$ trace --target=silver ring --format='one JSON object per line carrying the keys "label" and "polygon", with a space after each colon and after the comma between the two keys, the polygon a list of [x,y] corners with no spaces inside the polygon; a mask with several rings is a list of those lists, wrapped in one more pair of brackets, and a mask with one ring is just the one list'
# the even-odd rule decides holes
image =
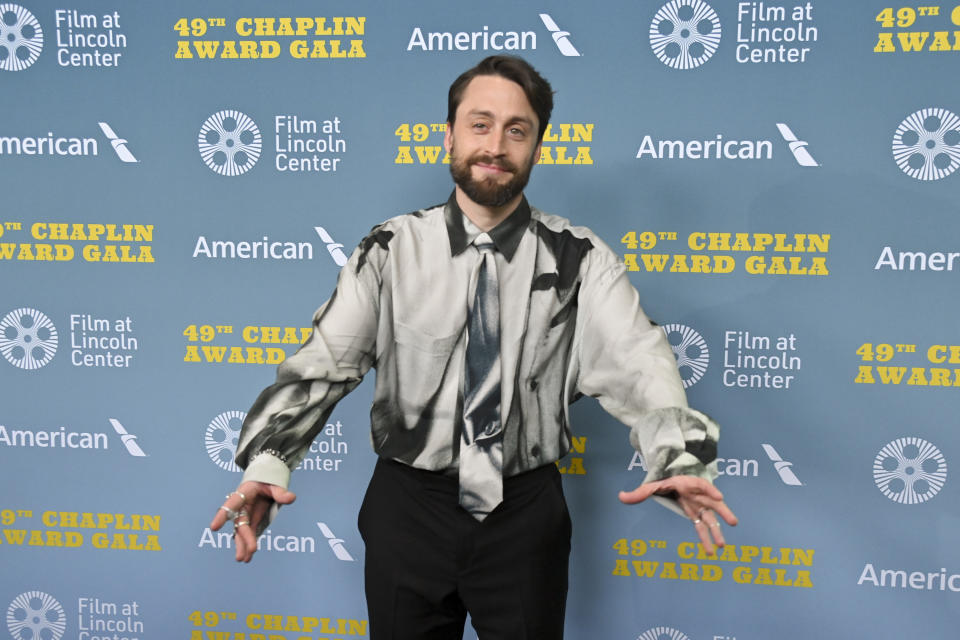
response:
{"label": "silver ring", "polygon": [[224,511],[227,515],[227,519],[231,520],[235,519],[239,516],[239,512],[233,510],[225,506],[220,506],[218,509]]}
{"label": "silver ring", "polygon": [[693,521],[694,526],[701,524],[703,524],[703,521],[699,518],[698,518],[694,520]]}
{"label": "silver ring", "polygon": [[235,494],[241,497],[242,500],[245,504],[246,499],[245,494],[237,490],[236,490],[229,494],[228,496]]}
{"label": "silver ring", "polygon": [[234,523],[235,528],[242,526],[249,526],[249,521],[243,520],[239,520]]}
{"label": "silver ring", "polygon": [[706,510],[707,512],[708,508],[706,507],[701,507],[698,512],[697,515],[698,520]]}
{"label": "silver ring", "polygon": [[718,522],[713,522],[715,523],[711,523],[709,526],[717,527],[718,528],[720,527],[720,523]]}

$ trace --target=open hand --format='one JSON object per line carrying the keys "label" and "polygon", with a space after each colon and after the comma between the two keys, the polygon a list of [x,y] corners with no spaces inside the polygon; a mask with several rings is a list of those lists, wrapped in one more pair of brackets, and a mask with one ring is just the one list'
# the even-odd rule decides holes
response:
{"label": "open hand", "polygon": [[664,495],[668,494],[675,498],[682,509],[692,522],[706,553],[713,554],[715,547],[723,547],[725,542],[721,527],[720,519],[733,527],[739,521],[724,502],[722,493],[709,482],[701,478],[680,475],[644,484],[632,491],[621,491],[618,498],[627,505],[641,502],[655,494]]}
{"label": "open hand", "polygon": [[216,513],[210,525],[211,530],[217,531],[229,520],[233,520],[236,557],[237,562],[249,562],[257,549],[256,532],[261,521],[265,516],[273,503],[282,504],[291,504],[295,499],[295,494],[279,486],[258,482],[248,481],[240,484],[235,491],[227,495],[226,500]]}

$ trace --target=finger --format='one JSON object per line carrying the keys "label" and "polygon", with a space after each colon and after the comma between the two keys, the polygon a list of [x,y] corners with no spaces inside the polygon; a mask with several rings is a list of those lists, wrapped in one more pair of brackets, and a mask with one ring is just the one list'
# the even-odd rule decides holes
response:
{"label": "finger", "polygon": [[249,514],[245,514],[234,523],[234,530],[237,547],[236,559],[241,562],[250,562],[256,550],[256,540],[254,530],[251,525]]}
{"label": "finger", "polygon": [[709,510],[704,511],[701,518],[706,527],[709,534],[712,538],[714,543],[717,547],[722,547],[726,544],[721,527],[721,524],[713,511],[708,509]]}
{"label": "finger", "polygon": [[684,497],[677,500],[681,507],[691,521],[695,531],[706,554],[710,555],[714,553],[715,549],[709,526],[702,517],[709,511],[706,507],[688,498]]}
{"label": "finger", "polygon": [[271,506],[271,501],[264,499],[260,499],[250,508],[250,523],[251,529],[255,532],[259,530],[261,521],[266,515]]}
{"label": "finger", "polygon": [[252,500],[255,499],[258,492],[257,485],[251,482],[243,482],[237,489],[226,495],[224,503],[220,506],[211,523],[210,528],[215,531],[220,529],[226,522],[227,520],[232,519],[233,513],[239,512],[247,504]]}
{"label": "finger", "polygon": [[631,491],[620,491],[618,495],[619,500],[626,504],[635,504],[645,500],[658,491],[658,486],[660,483],[654,482],[645,484]]}
{"label": "finger", "polygon": [[289,490],[276,485],[269,485],[269,491],[271,499],[279,504],[289,504],[295,501],[296,495]]}
{"label": "finger", "polygon": [[729,526],[736,526],[738,523],[738,519],[729,507],[724,502],[720,501],[719,503],[711,506],[711,507]]}

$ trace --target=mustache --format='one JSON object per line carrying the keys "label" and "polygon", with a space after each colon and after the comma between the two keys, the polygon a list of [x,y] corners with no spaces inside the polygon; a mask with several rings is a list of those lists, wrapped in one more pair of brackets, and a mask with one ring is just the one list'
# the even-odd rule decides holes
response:
{"label": "mustache", "polygon": [[482,153],[477,153],[468,158],[467,164],[470,165],[481,163],[495,166],[503,170],[515,173],[517,170],[517,166],[508,160],[499,157],[495,157],[481,152]]}

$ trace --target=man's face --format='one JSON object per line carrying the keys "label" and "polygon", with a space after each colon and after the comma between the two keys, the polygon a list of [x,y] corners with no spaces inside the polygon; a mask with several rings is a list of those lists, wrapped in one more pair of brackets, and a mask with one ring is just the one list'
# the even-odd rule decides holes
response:
{"label": "man's face", "polygon": [[520,195],[526,185],[534,162],[539,157],[538,120],[521,87],[502,76],[476,76],[467,86],[456,112],[455,124],[448,126],[444,141],[445,147],[451,158],[450,168],[454,181],[473,202],[486,207],[501,207]]}

